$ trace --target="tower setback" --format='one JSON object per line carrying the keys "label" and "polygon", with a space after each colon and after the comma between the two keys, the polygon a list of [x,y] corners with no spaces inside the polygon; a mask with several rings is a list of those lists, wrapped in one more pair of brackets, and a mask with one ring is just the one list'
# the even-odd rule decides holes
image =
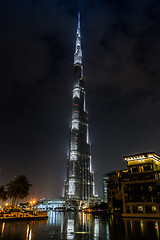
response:
{"label": "tower setback", "polygon": [[89,131],[88,118],[88,114],[85,109],[85,81],[83,75],[82,53],[81,44],[80,21],[80,14],[78,14],[78,23],[76,37],[76,43],[74,57],[74,76],[72,96],[72,121],[70,127],[69,153],[67,157],[67,179],[65,183],[65,198],[73,200],[91,200],[94,196],[94,175],[92,171],[91,156],[91,146],[89,142]]}

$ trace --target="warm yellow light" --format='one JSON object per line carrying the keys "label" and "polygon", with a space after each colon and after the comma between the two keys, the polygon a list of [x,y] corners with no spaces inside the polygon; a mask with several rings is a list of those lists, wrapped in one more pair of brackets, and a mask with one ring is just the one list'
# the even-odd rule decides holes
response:
{"label": "warm yellow light", "polygon": [[[3,222],[2,229],[2,233],[3,235],[5,224],[5,222]],[[2,235],[1,237],[3,237]]]}
{"label": "warm yellow light", "polygon": [[29,229],[29,225],[27,225],[27,234],[25,235],[27,235],[26,239],[28,239]]}
{"label": "warm yellow light", "polygon": [[6,203],[5,206],[8,206],[10,204]]}
{"label": "warm yellow light", "polygon": [[30,229],[29,236],[29,240],[33,239],[32,238],[32,229]]}
{"label": "warm yellow light", "polygon": [[29,203],[31,204],[35,204],[37,201],[34,199],[35,200],[31,200]]}

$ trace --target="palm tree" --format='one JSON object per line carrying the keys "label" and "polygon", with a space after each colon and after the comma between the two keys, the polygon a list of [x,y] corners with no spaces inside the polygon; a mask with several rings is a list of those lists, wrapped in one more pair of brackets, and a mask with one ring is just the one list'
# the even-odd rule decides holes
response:
{"label": "palm tree", "polygon": [[9,182],[6,186],[7,186],[7,196],[12,199],[12,206],[15,208],[17,208],[19,199],[23,199],[26,198],[29,193],[29,190],[32,185],[31,184],[28,180],[26,176],[24,175],[16,175],[13,181]]}
{"label": "palm tree", "polygon": [[6,197],[7,193],[5,190],[5,187],[4,186],[0,186],[0,200],[5,201],[7,200],[7,195]]}
{"label": "palm tree", "polygon": [[9,182],[6,186],[7,186],[7,197],[11,199],[12,199],[12,205],[14,208],[15,204],[15,203],[17,195],[16,187],[14,181]]}

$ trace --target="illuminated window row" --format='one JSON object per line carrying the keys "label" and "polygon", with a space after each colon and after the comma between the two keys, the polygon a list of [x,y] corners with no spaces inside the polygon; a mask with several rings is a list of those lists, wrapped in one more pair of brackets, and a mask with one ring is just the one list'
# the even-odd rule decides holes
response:
{"label": "illuminated window row", "polygon": [[74,119],[73,121],[72,119],[72,129],[79,129],[79,120]]}
{"label": "illuminated window row", "polygon": [[76,154],[72,154],[71,156],[70,154],[70,160],[73,161],[77,161],[78,160],[78,156]]}
{"label": "illuminated window row", "polygon": [[68,194],[70,195],[74,195],[75,193],[75,180],[73,179],[69,179],[69,189]]}
{"label": "illuminated window row", "polygon": [[80,89],[79,88],[75,88],[73,91],[73,98],[78,97],[76,98],[80,98]]}
{"label": "illuminated window row", "polygon": [[79,121],[78,119],[73,119],[72,122],[72,129],[79,129],[79,125],[82,124],[80,125],[87,126],[88,128],[88,123]]}
{"label": "illuminated window row", "polygon": [[72,116],[72,118],[79,118],[79,111],[75,110],[74,109]]}
{"label": "illuminated window row", "polygon": [[78,145],[74,144],[71,144],[71,150],[78,150]]}
{"label": "illuminated window row", "polygon": [[85,94],[84,88],[81,87],[80,89],[76,84],[76,88],[73,89],[73,98],[78,97],[76,98],[80,98],[80,93],[83,92],[81,93]]}

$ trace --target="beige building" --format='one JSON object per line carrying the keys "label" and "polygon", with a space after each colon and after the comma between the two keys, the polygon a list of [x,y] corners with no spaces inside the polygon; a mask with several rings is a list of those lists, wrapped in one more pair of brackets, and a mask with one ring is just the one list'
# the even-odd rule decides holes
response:
{"label": "beige building", "polygon": [[146,153],[129,156],[124,157],[124,159],[128,164],[128,169],[126,170],[118,171],[108,174],[109,178],[107,188],[108,186],[107,192],[109,208],[112,210],[118,210],[122,212],[122,217],[160,217],[160,156],[153,152],[149,153]]}

